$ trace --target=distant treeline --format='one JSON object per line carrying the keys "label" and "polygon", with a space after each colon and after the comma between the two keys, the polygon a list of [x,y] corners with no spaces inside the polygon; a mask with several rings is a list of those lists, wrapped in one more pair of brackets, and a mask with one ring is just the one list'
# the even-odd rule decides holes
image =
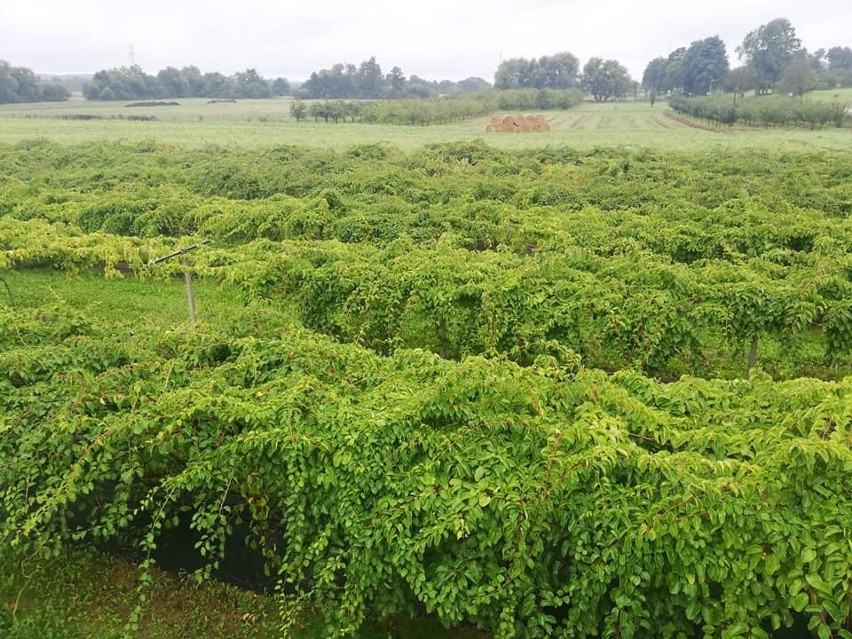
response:
{"label": "distant treeline", "polygon": [[776,18],[748,33],[736,50],[738,57],[745,64],[731,70],[725,44],[717,35],[694,41],[687,47],[680,47],[670,52],[667,57],[660,56],[649,62],[643,75],[642,85],[653,96],[666,93],[698,96],[726,90],[741,96],[752,90],[758,95],[780,94],[799,96],[813,90],[852,86],[852,48],[844,45],[810,51],[804,47],[791,22],[785,18]]}
{"label": "distant treeline", "polygon": [[289,83],[284,77],[269,81],[261,77],[254,68],[226,76],[217,72],[202,73],[196,66],[180,68],[170,67],[161,70],[155,75],[147,74],[137,65],[96,72],[91,82],[84,84],[83,93],[88,100],[137,100],[161,98],[189,98],[194,97],[243,99],[258,98],[270,98],[274,95],[285,95],[291,92]]}
{"label": "distant treeline", "polygon": [[670,106],[679,113],[708,121],[730,125],[740,122],[751,126],[806,126],[810,128],[821,128],[827,126],[843,127],[847,117],[847,106],[839,102],[804,101],[794,98],[775,97],[771,99],[743,99],[734,103],[727,97],[692,97],[674,96],[669,99]]}
{"label": "distant treeline", "polygon": [[427,98],[442,95],[489,90],[491,86],[485,79],[473,77],[457,82],[448,80],[436,81],[425,80],[415,75],[406,77],[400,67],[394,66],[389,73],[385,74],[374,56],[356,66],[350,63],[337,63],[330,68],[313,72],[297,93],[298,97],[309,99],[380,99]]}
{"label": "distant treeline", "polygon": [[[425,98],[487,91],[493,87],[483,78],[471,77],[459,82],[443,81],[428,81],[413,75],[407,78],[400,67],[396,66],[386,75],[374,56],[359,65],[340,63],[313,73],[296,93],[297,97],[307,99],[388,99]],[[597,101],[622,98],[629,94],[638,83],[633,82],[626,68],[615,60],[591,58],[580,73],[579,59],[568,51],[534,59],[514,58],[502,61],[496,72],[494,88],[501,90],[529,89],[562,91],[583,88]]]}
{"label": "distant treeline", "polygon": [[20,103],[50,101],[62,101],[70,98],[70,92],[60,85],[55,83],[44,83],[40,81],[31,69],[24,67],[14,67],[4,60],[0,60],[0,103]]}
{"label": "distant treeline", "polygon": [[422,125],[439,124],[492,114],[497,111],[515,111],[569,109],[583,101],[583,94],[580,90],[515,89],[517,90],[491,91],[420,100],[385,100],[372,102],[358,101],[316,101],[308,105],[298,100],[291,105],[291,113],[298,120],[312,118],[316,121],[335,122],[359,122],[371,124]]}

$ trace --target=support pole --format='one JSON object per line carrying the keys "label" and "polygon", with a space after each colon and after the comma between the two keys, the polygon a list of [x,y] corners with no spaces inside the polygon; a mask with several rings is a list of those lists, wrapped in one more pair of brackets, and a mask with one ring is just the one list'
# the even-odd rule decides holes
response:
{"label": "support pole", "polygon": [[757,364],[758,352],[758,336],[754,335],[751,341],[750,348],[748,356],[748,368],[746,377],[749,378],[752,370]]}
{"label": "support pole", "polygon": [[13,308],[15,301],[14,296],[11,288],[8,283],[4,278],[0,277],[0,281],[3,285],[6,291],[9,298],[9,305]]}
{"label": "support pole", "polygon": [[193,327],[197,324],[195,300],[192,281],[191,270],[186,255],[204,245],[211,243],[211,240],[204,240],[194,245],[180,249],[169,254],[161,257],[149,260],[149,265],[156,265],[176,257],[181,256],[184,269],[184,278],[187,296],[188,309],[191,323]]}
{"label": "support pole", "polygon": [[196,315],[196,308],[191,273],[188,261],[184,258],[182,262],[184,266],[184,277],[186,288],[188,307],[189,314],[192,325],[195,326],[197,322]]}

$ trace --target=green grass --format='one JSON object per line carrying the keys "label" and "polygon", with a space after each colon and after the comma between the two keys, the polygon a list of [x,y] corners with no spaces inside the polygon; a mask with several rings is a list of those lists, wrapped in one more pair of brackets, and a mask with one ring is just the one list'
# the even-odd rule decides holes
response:
{"label": "green grass", "polygon": [[[217,638],[240,639],[318,639],[324,635],[317,612],[297,613],[288,635],[281,632],[283,603],[273,596],[244,591],[229,585],[211,581],[200,583],[192,576],[184,573],[172,574],[155,569],[150,570],[151,582],[140,590],[137,565],[124,559],[80,551],[72,551],[51,560],[40,558],[14,565],[6,565],[0,576],[0,636],[4,639],[118,639],[124,637],[135,609],[139,606],[139,628],[132,636],[154,639],[198,639]],[[446,630],[432,619],[395,619],[368,624],[354,639],[385,639],[396,637],[411,639],[478,639],[487,635],[474,629]]]}
{"label": "green grass", "polygon": [[[148,280],[130,277],[119,280],[109,280],[99,276],[68,275],[41,271],[12,271],[1,274],[13,293],[15,307],[38,307],[46,305],[57,305],[78,310],[87,317],[99,319],[132,330],[155,327],[165,330],[189,323],[185,287],[182,280]],[[233,288],[205,281],[194,281],[193,285],[199,322],[219,324],[238,319],[242,304],[237,293]],[[9,303],[5,288],[0,287],[0,307]]]}
{"label": "green grass", "polygon": [[844,88],[840,88],[810,92],[805,94],[805,99],[810,100],[814,100],[829,101],[838,100],[852,106],[852,87],[846,87]]}
{"label": "green grass", "polygon": [[138,116],[152,116],[163,122],[238,122],[281,121],[290,119],[291,98],[281,98],[261,100],[242,100],[235,103],[222,103],[210,104],[207,98],[172,99],[160,100],[165,102],[176,101],[180,106],[140,107],[127,107],[132,101],[88,101],[81,98],[76,98],[64,102],[0,105],[0,117],[31,118],[57,118],[65,116],[90,115],[104,118]]}
{"label": "green grass", "polygon": [[[586,103],[570,111],[546,113],[552,127],[550,133],[512,134],[485,134],[488,117],[439,126],[419,127],[342,123],[336,124],[316,123],[311,120],[298,123],[289,117],[289,99],[245,101],[234,104],[209,104],[203,99],[184,100],[176,107],[126,108],[123,103],[72,101],[66,103],[0,106],[0,144],[45,138],[66,144],[76,144],[97,140],[120,140],[130,142],[152,140],[184,147],[226,146],[257,147],[288,144],[341,149],[358,144],[388,141],[404,149],[414,149],[430,143],[482,139],[499,148],[510,149],[562,146],[585,149],[603,146],[649,147],[671,151],[756,148],[767,149],[852,149],[852,130],[827,129],[822,131],[790,130],[717,131],[690,127],[669,117],[671,111],[660,101],[653,107],[644,102]],[[57,119],[56,116],[73,114],[112,115],[154,115],[158,121],[146,122],[119,120],[78,121]]]}
{"label": "green grass", "polygon": [[70,553],[53,560],[37,559],[7,569],[0,583],[3,607],[0,611],[0,635],[9,639],[118,639],[126,631],[134,609],[139,605],[141,614],[137,635],[157,639],[176,639],[184,637],[224,637],[261,639],[277,637],[278,615],[275,603],[272,599],[213,582],[199,584],[189,575],[170,575],[154,569],[151,573],[153,580],[144,590],[146,601],[140,601],[138,571],[135,565],[125,560],[83,553]]}

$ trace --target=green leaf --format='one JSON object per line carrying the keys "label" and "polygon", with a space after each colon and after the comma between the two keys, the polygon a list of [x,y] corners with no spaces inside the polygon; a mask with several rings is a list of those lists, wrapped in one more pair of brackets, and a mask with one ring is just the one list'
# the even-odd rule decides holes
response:
{"label": "green leaf", "polygon": [[792,608],[797,612],[802,612],[809,603],[809,598],[808,594],[804,592],[800,592],[800,593],[794,596],[791,602]]}

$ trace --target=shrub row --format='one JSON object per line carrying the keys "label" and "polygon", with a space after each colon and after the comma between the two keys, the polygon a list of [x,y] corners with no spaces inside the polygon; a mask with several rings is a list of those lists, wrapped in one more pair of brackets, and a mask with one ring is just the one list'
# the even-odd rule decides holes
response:
{"label": "shrub row", "polygon": [[731,125],[739,122],[754,126],[804,126],[814,129],[828,126],[843,127],[847,118],[847,106],[839,102],[804,101],[799,99],[774,96],[762,98],[745,99],[732,103],[728,97],[692,97],[673,96],[669,101],[669,105],[677,112],[697,118],[722,124]]}
{"label": "shrub row", "polygon": [[292,111],[296,117],[310,117],[327,122],[357,121],[372,124],[417,125],[440,124],[465,119],[489,115],[497,111],[532,110],[567,110],[582,102],[583,94],[575,90],[519,90],[485,92],[419,100],[415,99],[372,102],[352,101],[333,101],[313,102],[308,106],[293,104]]}

